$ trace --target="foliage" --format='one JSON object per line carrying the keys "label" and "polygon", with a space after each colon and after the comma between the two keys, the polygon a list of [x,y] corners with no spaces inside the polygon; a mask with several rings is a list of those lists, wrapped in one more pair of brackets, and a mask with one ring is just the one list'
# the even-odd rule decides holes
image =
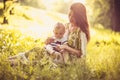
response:
{"label": "foliage", "polygon": [[88,61],[87,59],[89,67],[91,67],[96,76],[104,76],[105,78],[105,80],[116,80],[114,79],[118,80],[119,79],[118,74],[119,76],[119,71],[118,67],[120,64],[119,65],[120,58],[119,60],[120,54],[119,56],[120,50],[120,45],[119,40],[120,40],[119,36],[120,38],[120,33],[116,33],[110,30],[98,29],[94,29],[95,32],[94,33],[92,36],[92,39],[88,46],[88,51],[89,53],[87,57],[88,57]]}
{"label": "foliage", "polygon": [[[35,43],[32,43],[36,41],[32,38],[31,37],[22,35],[23,34],[19,31],[15,29],[14,30],[12,29],[0,29],[0,33],[1,31],[0,36],[0,40],[1,38],[0,43],[0,48],[1,46],[0,53],[4,54],[2,53],[7,52],[9,52],[10,55],[14,55],[16,53],[21,52],[25,52],[23,51],[28,50],[34,47],[35,45]],[[26,43],[23,41],[28,41]],[[32,46],[27,46],[30,45]]]}
{"label": "foliage", "polygon": [[91,22],[91,25],[94,26],[97,24],[99,24],[106,28],[112,28],[111,18],[112,14],[112,6],[113,0],[94,0],[90,1],[92,0],[87,0],[88,11],[92,12],[89,14],[89,17],[91,18],[89,18]]}
{"label": "foliage", "polygon": [[[62,13],[68,13],[68,11],[69,7],[73,0],[69,0],[66,2],[63,0],[54,1],[53,3],[51,2],[50,4],[50,1],[47,2],[43,0],[20,0],[21,4],[24,5],[31,6],[37,8],[46,10],[50,10]],[[61,5],[62,5],[62,6],[61,7]],[[65,6],[65,7],[64,8],[64,6]]]}
{"label": "foliage", "polygon": [[20,0],[20,3],[23,5],[35,7],[35,8],[46,9],[46,7],[41,0]]}
{"label": "foliage", "polygon": [[[3,80],[19,80],[23,79],[28,80],[32,79],[31,77],[37,73],[38,70],[43,70],[43,71],[47,69],[47,67],[49,68],[51,64],[47,59],[48,58],[43,58],[37,65],[33,65],[33,63],[30,64],[26,66],[27,65],[23,65],[20,63],[18,63],[18,66],[13,66],[13,68],[8,60],[8,57],[12,55],[18,54],[20,52],[24,52],[31,49],[36,46],[39,45],[39,46],[43,46],[43,43],[39,40],[35,40],[31,37],[23,35],[22,33],[17,30],[5,29],[0,29],[0,48],[1,46],[0,51],[0,66],[1,70],[0,73],[1,77],[0,75],[0,80],[2,79]],[[37,49],[36,51],[37,53],[41,53],[42,50]],[[38,59],[39,62],[40,57],[36,59]],[[30,58],[34,57],[32,56],[33,57],[28,57]],[[45,76],[44,74],[42,75]],[[36,72],[34,72],[35,70]],[[46,72],[42,72],[44,73]],[[40,74],[42,74],[41,72]],[[35,78],[34,76],[33,78]],[[38,77],[38,74],[37,75]]]}
{"label": "foliage", "polygon": [[[72,2],[72,0],[70,0],[67,2],[63,1],[65,0],[60,0],[55,2],[54,2],[50,10],[56,11],[60,13],[64,13],[67,14],[69,10],[69,8]],[[62,5],[62,6],[61,7],[61,5]]]}

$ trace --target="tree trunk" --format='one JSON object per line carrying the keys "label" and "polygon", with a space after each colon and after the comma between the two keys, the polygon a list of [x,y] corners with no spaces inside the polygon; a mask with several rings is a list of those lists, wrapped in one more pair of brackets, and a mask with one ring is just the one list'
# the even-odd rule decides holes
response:
{"label": "tree trunk", "polygon": [[113,4],[113,8],[112,19],[113,25],[112,26],[114,31],[119,31],[120,33],[120,0],[114,0]]}
{"label": "tree trunk", "polygon": [[[4,14],[3,23],[4,24],[8,24],[8,21],[5,15]],[[5,14],[6,2],[8,0],[3,0],[3,4],[4,8],[3,6],[4,12]]]}

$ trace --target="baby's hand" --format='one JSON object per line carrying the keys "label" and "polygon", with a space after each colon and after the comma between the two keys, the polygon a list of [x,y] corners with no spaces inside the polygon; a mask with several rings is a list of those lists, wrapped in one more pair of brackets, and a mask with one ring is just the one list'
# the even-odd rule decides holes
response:
{"label": "baby's hand", "polygon": [[61,51],[61,48],[59,46],[61,45],[58,45],[54,48],[58,51]]}
{"label": "baby's hand", "polygon": [[61,53],[65,52],[63,51],[65,50],[59,47],[62,45],[58,45],[54,48]]}
{"label": "baby's hand", "polygon": [[45,42],[45,44],[49,44],[55,41],[54,40],[54,39],[50,37],[48,37]]}

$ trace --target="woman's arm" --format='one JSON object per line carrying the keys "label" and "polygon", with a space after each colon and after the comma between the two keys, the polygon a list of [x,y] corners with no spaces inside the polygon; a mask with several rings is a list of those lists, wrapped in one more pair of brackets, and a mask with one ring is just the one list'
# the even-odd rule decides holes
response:
{"label": "woman's arm", "polygon": [[81,40],[81,46],[82,56],[85,56],[86,54],[87,41],[87,40],[86,36],[84,32],[81,32],[80,36]]}
{"label": "woman's arm", "polygon": [[86,54],[86,53],[87,39],[85,33],[81,32],[80,34],[81,42],[81,50],[76,49],[71,47],[67,45],[61,45],[60,48],[61,49],[69,51],[71,54],[75,54],[79,56],[82,56],[80,55],[85,56]]}
{"label": "woman's arm", "polygon": [[74,55],[74,54],[78,56],[79,57],[82,55],[80,51],[81,50],[77,50],[68,46],[69,45],[61,45],[60,48],[68,51],[72,54]]}

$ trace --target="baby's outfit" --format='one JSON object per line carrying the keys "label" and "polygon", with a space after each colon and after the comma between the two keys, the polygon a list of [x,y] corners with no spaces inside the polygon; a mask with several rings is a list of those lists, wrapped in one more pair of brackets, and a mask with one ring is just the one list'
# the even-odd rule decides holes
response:
{"label": "baby's outfit", "polygon": [[64,36],[63,38],[59,39],[58,39],[54,37],[52,37],[54,40],[55,41],[45,46],[45,48],[48,52],[51,56],[52,54],[53,61],[57,63],[62,63],[63,61],[63,57],[62,53],[57,50],[56,47],[57,46],[64,44],[67,44],[67,37]]}

